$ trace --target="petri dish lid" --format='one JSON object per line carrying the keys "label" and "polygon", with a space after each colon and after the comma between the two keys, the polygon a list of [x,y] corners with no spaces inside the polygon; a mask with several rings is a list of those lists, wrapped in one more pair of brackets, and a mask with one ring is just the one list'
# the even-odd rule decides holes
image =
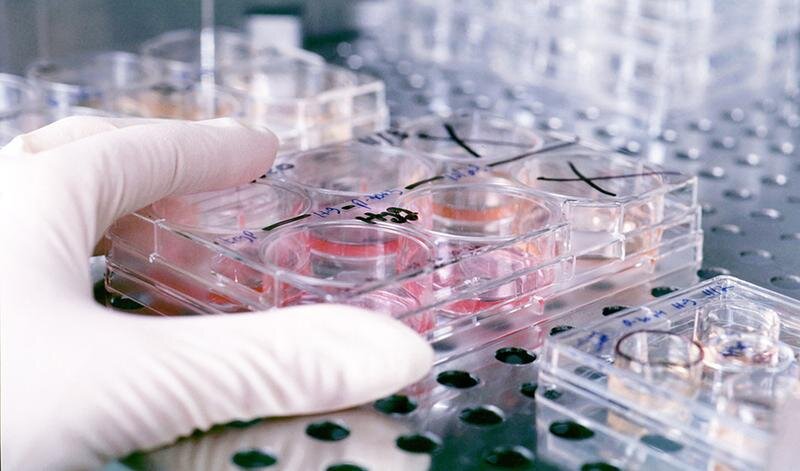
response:
{"label": "petri dish lid", "polygon": [[100,90],[118,89],[139,86],[149,83],[155,79],[157,74],[155,70],[143,62],[142,57],[128,52],[116,51],[100,51],[76,55],[56,60],[47,59],[37,60],[28,67],[27,76],[41,86],[57,88],[61,87]]}
{"label": "petri dish lid", "polygon": [[401,188],[412,183],[435,176],[435,168],[433,163],[423,157],[398,149],[385,148],[356,143],[333,145],[288,155],[276,162],[281,169],[281,176],[314,192],[332,196],[340,196],[343,200],[393,189]]}
{"label": "petri dish lid", "polygon": [[439,159],[461,163],[480,163],[508,158],[540,148],[545,140],[536,132],[499,117],[483,113],[472,112],[470,113],[461,113],[449,118],[424,118],[410,124],[402,129],[406,135],[402,145],[406,148],[412,149],[435,156]]}
{"label": "petri dish lid", "polygon": [[151,208],[155,215],[164,219],[167,223],[180,229],[207,234],[230,234],[245,230],[258,230],[270,224],[306,212],[310,206],[310,199],[302,190],[283,183],[270,182],[268,183],[254,183],[230,189],[212,192],[207,192],[184,196],[167,198],[153,204]]}
{"label": "petri dish lid", "polygon": [[538,154],[525,159],[510,168],[511,175],[527,187],[570,199],[589,201],[629,199],[649,193],[664,187],[677,172],[668,172],[658,167],[642,161],[630,159],[618,154],[587,151],[570,151]]}

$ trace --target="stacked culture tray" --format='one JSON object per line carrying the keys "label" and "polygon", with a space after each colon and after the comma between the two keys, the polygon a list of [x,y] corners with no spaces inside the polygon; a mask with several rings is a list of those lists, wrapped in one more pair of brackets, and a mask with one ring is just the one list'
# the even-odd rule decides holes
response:
{"label": "stacked culture tray", "polygon": [[466,113],[444,119],[433,117],[360,139],[280,156],[270,172],[255,182],[230,190],[164,200],[119,221],[107,233],[112,246],[108,258],[107,288],[112,292],[137,301],[144,312],[168,315],[257,311],[300,304],[335,302],[365,307],[399,318],[430,340],[443,360],[476,348],[510,332],[560,318],[598,300],[600,291],[604,298],[682,270],[697,270],[702,240],[694,177],[673,172],[568,136],[540,133],[485,114]]}

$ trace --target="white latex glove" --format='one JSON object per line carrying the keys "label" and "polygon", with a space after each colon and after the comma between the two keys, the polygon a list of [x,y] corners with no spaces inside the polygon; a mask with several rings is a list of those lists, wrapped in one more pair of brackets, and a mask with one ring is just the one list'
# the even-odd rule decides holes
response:
{"label": "white latex glove", "polygon": [[92,300],[87,258],[104,230],[118,217],[168,195],[219,189],[247,182],[261,175],[274,158],[278,141],[271,133],[255,131],[229,119],[196,123],[74,117],[20,137],[0,151],[0,320],[2,356],[2,470],[94,469],[109,458],[167,444],[178,437],[236,419],[304,414],[347,408],[389,394],[420,378],[432,364],[432,350],[414,331],[386,316],[349,307],[329,305],[309,306],[252,314],[164,318],[137,316],[106,310]]}

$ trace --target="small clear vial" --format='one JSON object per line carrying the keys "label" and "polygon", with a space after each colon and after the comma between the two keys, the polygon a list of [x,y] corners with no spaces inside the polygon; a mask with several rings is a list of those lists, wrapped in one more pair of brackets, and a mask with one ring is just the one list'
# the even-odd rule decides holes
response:
{"label": "small clear vial", "polygon": [[[660,416],[672,422],[685,422],[691,419],[691,415],[684,406],[684,400],[693,398],[697,394],[702,382],[703,362],[703,348],[699,343],[691,339],[668,331],[652,330],[641,330],[628,333],[619,338],[615,346],[614,365],[620,372],[614,372],[609,375],[608,384],[609,393],[617,398],[638,408]],[[609,425],[616,430],[627,434],[638,435],[646,432],[643,427],[628,420],[623,414],[611,413],[608,418]],[[660,391],[663,393],[655,396],[653,391]]]}
{"label": "small clear vial", "polygon": [[756,367],[776,367],[781,361],[781,351],[779,339],[781,322],[777,312],[764,306],[758,306],[744,301],[728,300],[721,300],[709,304],[698,310],[696,314],[694,336],[697,341],[702,344],[706,353],[705,362],[709,368],[723,372],[737,372]]}

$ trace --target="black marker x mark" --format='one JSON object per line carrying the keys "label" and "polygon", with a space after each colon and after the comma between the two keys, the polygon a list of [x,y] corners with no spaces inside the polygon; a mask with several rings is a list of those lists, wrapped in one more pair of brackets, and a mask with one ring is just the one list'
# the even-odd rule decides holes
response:
{"label": "black marker x mark", "polygon": [[470,147],[468,144],[457,135],[453,127],[448,123],[444,123],[444,127],[450,138],[466,151],[473,156],[477,158],[481,158],[481,155]]}
{"label": "black marker x mark", "polygon": [[[524,149],[534,147],[530,144],[528,144],[488,139],[460,138],[462,142],[476,144],[484,144],[497,146],[514,147]],[[438,140],[447,141],[454,140],[449,136],[437,136],[428,134],[424,132],[418,132],[415,137],[426,140]]]}
{"label": "black marker x mark", "polygon": [[570,168],[573,172],[578,178],[578,179],[583,181],[593,188],[602,193],[611,196],[615,196],[617,194],[604,189],[583,175],[578,170],[572,162],[567,162]]}
{"label": "black marker x mark", "polygon": [[593,188],[602,193],[612,196],[618,196],[614,193],[606,190],[594,183],[594,181],[601,180],[611,180],[616,179],[640,177],[656,175],[681,175],[681,172],[660,171],[662,172],[647,172],[630,174],[603,176],[589,178],[580,173],[576,167],[572,162],[567,162],[571,170],[579,178],[566,178],[538,177],[537,180],[546,181],[562,182],[579,181],[583,181]]}

